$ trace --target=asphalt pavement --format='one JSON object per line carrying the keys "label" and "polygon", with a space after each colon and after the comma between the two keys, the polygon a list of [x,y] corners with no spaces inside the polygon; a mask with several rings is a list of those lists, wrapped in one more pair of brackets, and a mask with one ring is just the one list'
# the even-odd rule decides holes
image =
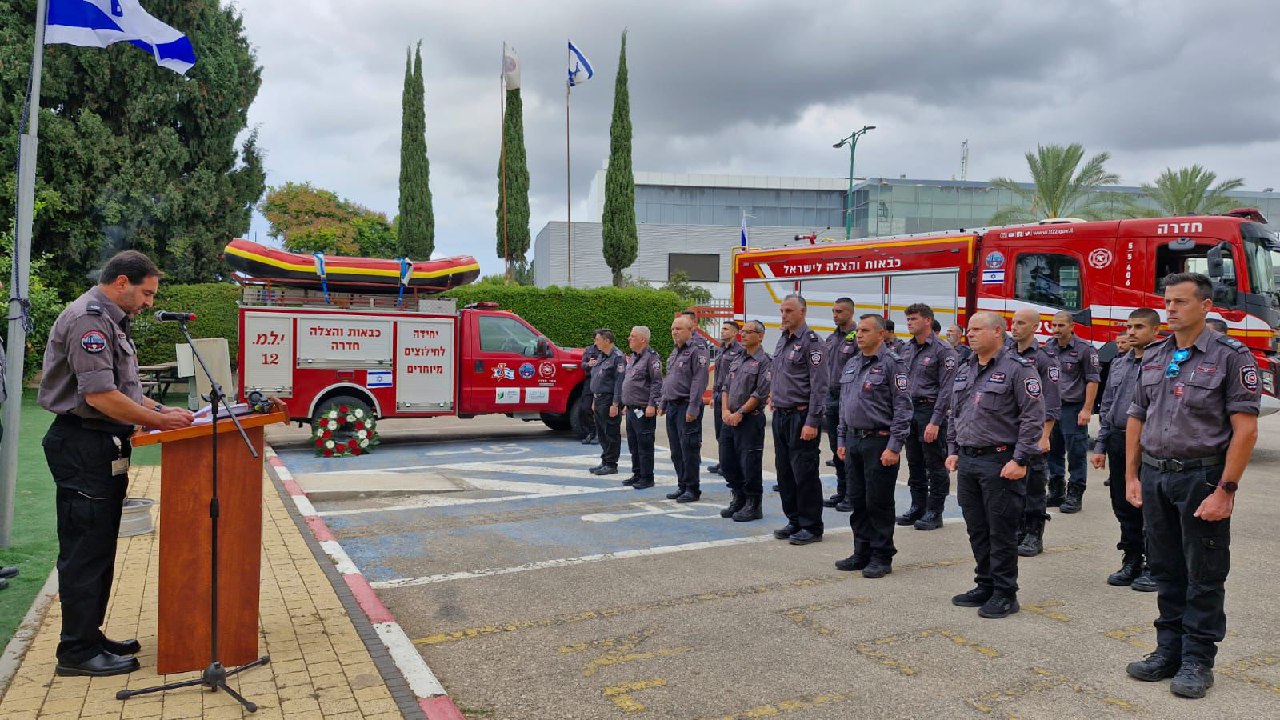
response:
{"label": "asphalt pavement", "polygon": [[[1280,626],[1273,609],[1280,583],[1273,528],[1280,526],[1280,493],[1273,480],[1280,465],[1280,419],[1263,418],[1258,449],[1242,482],[1233,523],[1233,566],[1227,589],[1228,636],[1218,657],[1217,684],[1204,701],[1172,697],[1167,682],[1148,684],[1128,679],[1123,665],[1148,653],[1154,646],[1155,595],[1107,586],[1104,578],[1119,566],[1118,532],[1101,471],[1091,471],[1082,514],[1051,515],[1044,556],[1020,561],[1021,613],[992,621],[950,604],[949,597],[972,586],[973,560],[953,496],[941,530],[897,529],[894,573],[879,580],[837,571],[831,563],[852,552],[847,514],[827,509],[824,542],[799,548],[771,538],[770,531],[784,523],[775,493],[766,492],[765,520],[740,524],[718,517],[730,496],[719,477],[703,472],[703,500],[682,506],[663,497],[676,484],[665,448],[659,448],[657,488],[637,492],[619,485],[628,466],[625,442],[621,475],[598,477],[587,473],[600,452],[533,424],[500,418],[388,421],[380,426],[385,442],[372,456],[322,462],[305,445],[307,430],[272,428],[268,438],[310,498],[337,540],[408,634],[457,705],[470,717],[518,720],[564,718],[1099,718],[1160,717],[1264,718],[1280,715]],[[703,467],[714,460],[715,443],[707,419]],[[905,462],[900,474],[899,509],[907,505]],[[828,493],[834,485],[833,469],[822,466]],[[765,471],[773,469],[772,448],[766,446]]]}

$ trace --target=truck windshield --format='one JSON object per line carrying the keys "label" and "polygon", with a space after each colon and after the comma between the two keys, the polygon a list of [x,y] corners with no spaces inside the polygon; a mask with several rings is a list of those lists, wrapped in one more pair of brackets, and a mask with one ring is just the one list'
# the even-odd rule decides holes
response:
{"label": "truck windshield", "polygon": [[1263,238],[1246,235],[1243,239],[1248,269],[1250,286],[1253,292],[1258,294],[1275,295],[1277,291],[1276,274],[1276,255],[1280,253],[1280,245],[1269,238]]}

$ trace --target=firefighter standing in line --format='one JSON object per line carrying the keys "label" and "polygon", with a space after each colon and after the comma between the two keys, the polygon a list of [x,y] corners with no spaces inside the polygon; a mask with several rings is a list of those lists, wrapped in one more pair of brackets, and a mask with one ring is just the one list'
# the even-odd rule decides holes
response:
{"label": "firefighter standing in line", "polygon": [[667,498],[681,503],[694,502],[700,498],[700,454],[702,439],[703,392],[707,386],[709,361],[707,345],[694,337],[694,321],[683,313],[673,320],[671,330],[674,346],[667,362],[667,374],[663,383],[661,413],[665,413],[670,450],[677,477],[678,485],[676,491],[667,494]]}
{"label": "firefighter standing in line", "polygon": [[592,395],[592,408],[597,435],[601,448],[601,462],[599,466],[590,469],[591,474],[602,475],[616,474],[621,442],[620,431],[623,409],[622,389],[626,368],[625,358],[615,345],[615,336],[609,328],[602,328],[596,331],[595,346],[599,352],[599,359],[592,369],[589,388]]}
{"label": "firefighter standing in line", "polygon": [[632,466],[632,475],[622,483],[638,490],[654,487],[654,450],[657,408],[660,404],[663,380],[661,359],[650,345],[651,331],[647,326],[636,326],[631,329],[628,339],[632,354],[628,359],[622,390],[622,401],[627,413],[626,421],[628,444]]}
{"label": "firefighter standing in line", "polygon": [[1123,552],[1122,567],[1106,579],[1111,586],[1127,586],[1142,592],[1155,592],[1156,586],[1144,561],[1144,547],[1142,511],[1127,502],[1125,495],[1124,473],[1127,466],[1124,429],[1127,425],[1127,412],[1135,394],[1146,347],[1157,339],[1160,323],[1159,313],[1149,308],[1139,308],[1130,313],[1124,338],[1117,338],[1117,348],[1123,343],[1129,350],[1111,362],[1100,410],[1100,427],[1091,461],[1093,468],[1102,469],[1110,459],[1109,484],[1113,512],[1120,526],[1120,540],[1116,548]]}
{"label": "firefighter standing in line", "polygon": [[[1060,372],[1061,416],[1053,429],[1048,457],[1049,481],[1048,507],[1060,507],[1060,512],[1069,514],[1082,510],[1082,497],[1085,491],[1087,472],[1088,429],[1100,380],[1100,364],[1098,355],[1092,344],[1074,335],[1074,320],[1069,312],[1061,311],[1054,315],[1051,325],[1053,337],[1045,346],[1045,350],[1059,362]],[[1069,466],[1069,480],[1062,494]]]}
{"label": "firefighter standing in line", "polygon": [[1028,467],[1026,502],[1019,534],[1018,554],[1022,557],[1035,557],[1043,551],[1045,523],[1051,519],[1047,512],[1047,490],[1046,485],[1048,473],[1045,455],[1050,447],[1052,430],[1061,417],[1060,368],[1055,358],[1047,353],[1034,337],[1040,325],[1040,314],[1034,309],[1025,307],[1015,311],[1011,321],[1011,337],[1008,343],[1012,351],[1035,366],[1041,380],[1045,412],[1045,426],[1038,445],[1038,452],[1031,457]]}
{"label": "firefighter standing in line", "polygon": [[193,416],[188,410],[164,406],[145,398],[139,376],[136,351],[129,333],[131,319],[151,306],[159,285],[160,271],[148,257],[137,251],[123,251],[108,260],[98,283],[66,307],[51,327],[43,361],[43,376],[37,402],[56,416],[41,444],[57,489],[56,500],[59,549],[57,564],[62,621],[55,673],[61,676],[110,676],[131,672],[140,666],[135,656],[141,647],[137,640],[109,640],[102,631],[112,587],[117,540],[128,480],[131,437],[135,424],[165,430],[190,426]]}
{"label": "firefighter standing in line", "polygon": [[932,530],[942,527],[942,515],[950,487],[950,477],[945,467],[946,447],[946,418],[949,412],[952,386],[957,366],[956,351],[945,341],[937,337],[932,329],[934,314],[930,306],[917,302],[906,309],[907,327],[913,338],[903,347],[902,360],[907,369],[909,397],[913,407],[911,432],[906,444],[911,500],[910,508],[896,519],[897,525],[912,525],[919,530]]}
{"label": "firefighter standing in line", "polygon": [[1131,504],[1142,507],[1149,567],[1157,586],[1157,649],[1144,659],[1127,665],[1128,675],[1147,682],[1173,677],[1169,690],[1182,697],[1201,698],[1213,684],[1213,667],[1219,642],[1225,637],[1224,584],[1230,569],[1230,522],[1239,483],[1257,439],[1261,378],[1254,356],[1245,344],[1205,327],[1205,316],[1212,307],[1212,282],[1202,274],[1180,273],[1164,278],[1167,323],[1174,336],[1146,348],[1126,428],[1126,495]]}
{"label": "firefighter standing in line", "polygon": [[1027,465],[1038,451],[1045,421],[1040,377],[1031,363],[1006,348],[1004,320],[992,312],[978,312],[970,319],[969,339],[974,355],[959,368],[954,383],[951,412],[948,424],[948,470],[957,471],[957,492],[976,563],[975,588],[951,598],[954,606],[979,607],[978,614],[985,618],[1002,618],[1020,610],[1017,598],[1018,559],[1016,534],[1026,492]]}
{"label": "firefighter standing in line", "polygon": [[594,342],[594,337],[600,331],[598,329],[593,332],[593,343],[584,348],[581,361],[583,370],[588,378],[588,388],[582,393],[579,404],[579,414],[586,431],[581,443],[585,445],[590,445],[598,442],[596,425],[592,408],[592,398],[589,389],[589,378],[600,357],[599,351]]}
{"label": "firefighter standing in line", "polygon": [[[735,359],[743,354],[743,345],[736,340],[741,326],[736,321],[730,320],[723,323],[721,329],[721,352],[716,360],[712,384],[713,426],[715,439],[719,442],[722,431],[722,420],[721,395],[727,384],[729,370]],[[721,463],[717,462],[707,469],[714,474],[721,474]]]}
{"label": "firefighter standing in line", "polygon": [[838,455],[838,442],[837,431],[839,422],[840,390],[839,378],[847,361],[858,353],[858,348],[854,318],[855,306],[852,298],[842,297],[836,299],[832,306],[832,313],[835,329],[826,339],[825,351],[829,370],[828,394],[826,399],[824,424],[833,458],[832,465],[836,470],[837,485],[835,494],[823,501],[824,507],[831,507],[840,512],[852,511],[852,504],[847,491],[847,474],[844,462]]}
{"label": "firefighter standing in line", "polygon": [[721,517],[731,518],[736,522],[748,522],[762,518],[762,466],[765,426],[764,409],[769,399],[772,360],[761,346],[765,330],[761,321],[747,321],[742,331],[743,352],[734,358],[733,365],[727,369],[727,377],[722,399],[723,425],[719,450],[720,466],[734,496],[730,506],[720,511]]}
{"label": "firefighter standing in line", "polygon": [[838,455],[846,463],[849,491],[853,506],[850,522],[853,533],[853,555],[836,562],[837,569],[846,571],[861,570],[865,578],[880,578],[891,573],[892,559],[896,552],[893,540],[894,527],[895,491],[901,451],[910,431],[912,410],[905,367],[901,358],[883,342],[884,317],[873,314],[861,316],[856,336],[860,354],[846,364],[840,378],[841,393]]}
{"label": "firefighter standing in line", "polygon": [[825,418],[825,403],[829,379],[823,343],[806,324],[807,303],[801,295],[791,294],[785,297],[780,308],[780,323],[782,331],[773,358],[771,397],[773,412],[772,426],[777,477],[782,507],[789,523],[773,532],[776,538],[789,540],[792,545],[806,545],[821,541],[823,532],[821,480],[819,474],[819,430]]}

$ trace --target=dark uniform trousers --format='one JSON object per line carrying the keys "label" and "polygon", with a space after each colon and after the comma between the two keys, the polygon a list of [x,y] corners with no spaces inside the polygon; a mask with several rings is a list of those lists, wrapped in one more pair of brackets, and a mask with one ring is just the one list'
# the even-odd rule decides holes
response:
{"label": "dark uniform trousers", "polygon": [[805,529],[816,535],[823,534],[822,509],[822,488],[818,470],[819,460],[820,436],[806,442],[800,437],[807,418],[807,410],[775,409],[772,421],[775,461],[782,507],[788,521],[799,529]]}
{"label": "dark uniform trousers", "polygon": [[1111,502],[1113,511],[1120,525],[1121,535],[1117,548],[1126,553],[1140,553],[1144,552],[1143,523],[1143,511],[1129,503],[1126,498],[1125,477],[1126,450],[1124,433],[1113,433],[1106,440],[1106,451],[1109,473]]}
{"label": "dark uniform trousers", "polygon": [[689,404],[685,401],[667,401],[666,406],[666,425],[672,459],[676,472],[679,488],[700,495],[700,453],[702,442],[702,405],[698,406],[694,422],[687,422],[685,417]]}
{"label": "dark uniform trousers", "polygon": [[765,431],[765,419],[762,411],[758,410],[743,416],[737,427],[723,424],[719,444],[719,461],[722,473],[730,489],[750,495],[761,496],[763,492],[762,481],[762,465]]}
{"label": "dark uniform trousers", "polygon": [[1017,595],[1017,528],[1024,505],[1026,490],[1026,479],[1013,481],[1000,476],[1001,470],[1013,456],[1013,445],[1004,450],[974,457],[967,448],[960,448],[958,461],[957,494],[966,524],[972,551],[976,562],[975,581],[979,587],[992,587],[995,591],[1009,595]]}
{"label": "dark uniform trousers", "polygon": [[721,397],[721,391],[713,391],[712,396],[713,422],[714,438],[719,441],[721,437],[723,427]]}
{"label": "dark uniform trousers", "polygon": [[[631,458],[632,473],[639,479],[650,481],[654,479],[654,458],[655,434],[657,418],[644,416],[646,406],[632,406],[627,408],[627,418],[626,425],[628,447]],[[635,416],[639,412],[639,417]]]}
{"label": "dark uniform trousers", "polygon": [[917,501],[927,499],[921,508],[939,513],[943,511],[950,488],[950,476],[945,466],[947,429],[945,420],[939,424],[938,436],[933,443],[924,443],[922,439],[926,427],[931,420],[936,405],[931,402],[921,402],[913,400],[913,413],[910,433],[905,444],[906,457],[908,462],[908,482],[914,506]]}
{"label": "dark uniform trousers", "polygon": [[1209,667],[1213,666],[1218,642],[1223,640],[1226,630],[1224,585],[1230,568],[1230,518],[1214,522],[1198,519],[1193,515],[1203,500],[1213,492],[1221,477],[1223,466],[1190,469],[1179,472],[1163,472],[1144,463],[1140,470],[1148,565],[1157,587],[1158,617],[1155,623],[1158,648],[1170,657],[1197,661]]}
{"label": "dark uniform trousers", "polygon": [[829,439],[829,446],[833,456],[837,481],[836,496],[849,501],[848,487],[847,482],[848,474],[846,461],[840,459],[837,453],[838,443],[839,405],[840,401],[839,384],[835,383],[836,392],[828,395],[825,407],[824,427]]}
{"label": "dark uniform trousers", "polygon": [[596,431],[601,447],[601,459],[603,465],[616,465],[620,454],[621,439],[620,435],[622,416],[621,411],[615,417],[610,417],[609,412],[613,395],[609,394],[594,395],[594,419]]}
{"label": "dark uniform trousers", "polygon": [[[55,653],[60,663],[79,664],[99,654],[104,636],[100,628],[104,623],[113,580],[117,541],[128,480],[127,475],[112,476],[112,462],[132,454],[127,432],[117,436],[105,431],[83,428],[78,418],[58,415],[41,442],[56,486],[56,508],[59,549],[57,564],[62,614],[61,637]],[[121,437],[121,446],[117,450],[115,437]]]}
{"label": "dark uniform trousers", "polygon": [[[1078,425],[1077,417],[1083,406],[1083,402],[1062,402],[1060,420],[1055,424],[1051,434],[1050,452],[1047,459],[1050,477],[1061,479],[1066,478],[1071,486],[1082,488],[1086,485],[1088,438],[1088,427]],[[1069,468],[1069,478],[1066,476]]]}
{"label": "dark uniform trousers", "polygon": [[857,437],[858,431],[850,429],[846,438],[846,466],[848,470],[849,494],[853,508],[849,521],[854,537],[854,555],[860,558],[877,559],[888,565],[896,552],[893,539],[895,523],[895,492],[899,465],[884,467],[880,459],[890,440],[887,430],[884,435],[875,434],[862,438]]}
{"label": "dark uniform trousers", "polygon": [[584,438],[595,438],[597,435],[597,428],[593,410],[592,409],[593,395],[588,392],[583,392],[580,398],[577,411],[581,420],[584,431]]}
{"label": "dark uniform trousers", "polygon": [[1028,457],[1026,481],[1026,489],[1024,521],[1038,520],[1047,518],[1047,490],[1048,468],[1046,457],[1042,452]]}

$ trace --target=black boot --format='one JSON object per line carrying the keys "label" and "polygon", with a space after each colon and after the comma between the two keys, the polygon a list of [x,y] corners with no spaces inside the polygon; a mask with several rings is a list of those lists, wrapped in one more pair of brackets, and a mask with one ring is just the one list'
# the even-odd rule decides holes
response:
{"label": "black boot", "polygon": [[925,513],[926,503],[926,493],[910,488],[911,500],[911,506],[906,512],[896,517],[896,522],[898,526],[910,526],[923,517]]}
{"label": "black boot", "polygon": [[1143,567],[1143,558],[1141,552],[1127,551],[1123,556],[1121,568],[1107,577],[1107,584],[1114,586],[1130,586],[1141,575]]}
{"label": "black boot", "polygon": [[1130,587],[1133,590],[1141,592],[1155,592],[1159,589],[1151,575],[1149,566],[1144,566],[1141,573],[1138,577],[1134,579]]}
{"label": "black boot", "polygon": [[1045,516],[1026,520],[1024,535],[1018,546],[1018,554],[1022,557],[1034,557],[1043,552],[1043,535],[1045,523],[1049,518]]}
{"label": "black boot", "polygon": [[761,495],[745,495],[745,504],[731,518],[736,522],[747,522],[762,519],[761,499]]}
{"label": "black boot", "polygon": [[720,516],[727,519],[733,517],[737,512],[743,508],[746,502],[746,497],[744,493],[737,490],[732,490],[732,502],[725,508],[720,511]]}
{"label": "black boot", "polygon": [[1082,497],[1084,490],[1083,486],[1072,485],[1067,488],[1066,497],[1060,505],[1060,512],[1066,514],[1072,514],[1080,512],[1082,508]]}
{"label": "black boot", "polygon": [[1063,503],[1065,496],[1066,484],[1064,478],[1058,477],[1059,478],[1050,477],[1048,480],[1047,498],[1046,503],[1047,507],[1058,507]]}

